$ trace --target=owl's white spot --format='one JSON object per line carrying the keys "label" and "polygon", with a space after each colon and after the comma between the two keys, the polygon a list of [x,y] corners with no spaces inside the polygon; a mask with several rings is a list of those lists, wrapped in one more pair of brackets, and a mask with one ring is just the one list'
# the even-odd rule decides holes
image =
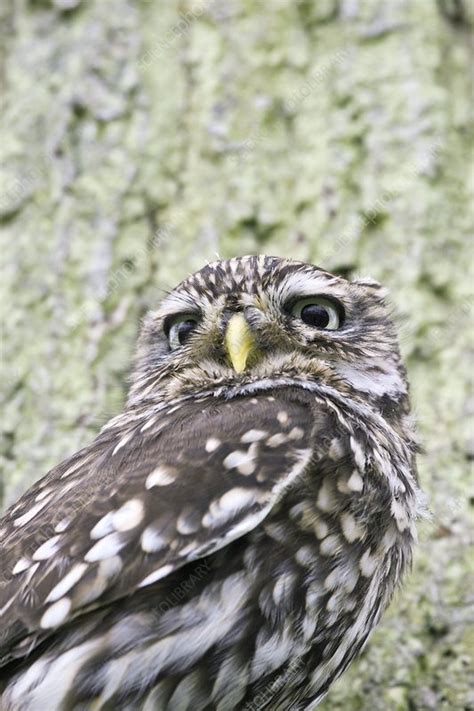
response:
{"label": "owl's white spot", "polygon": [[51,497],[53,493],[49,489],[45,489],[39,493],[35,498],[35,501],[40,501],[45,499],[46,497],[51,498]]}
{"label": "owl's white spot", "polygon": [[[178,555],[181,557],[188,557],[189,555],[190,560],[194,560],[198,556],[200,549],[197,545],[195,541],[193,541],[178,551]],[[211,552],[211,548],[206,549],[206,553]],[[208,546],[210,542],[206,542],[205,546]],[[217,545],[217,541],[213,541],[216,545]]]}
{"label": "owl's white spot", "polygon": [[286,434],[282,433],[277,433],[269,437],[266,441],[266,443],[268,447],[273,448],[280,446],[287,441],[288,437]]}
{"label": "owl's white spot", "polygon": [[56,553],[59,548],[60,535],[57,535],[46,541],[34,552],[33,557],[34,561],[42,560],[46,560]]}
{"label": "owl's white spot", "polygon": [[39,512],[43,509],[47,502],[47,500],[42,500],[44,501],[39,502],[32,507],[24,514],[15,520],[12,524],[16,527],[20,527],[24,525],[34,518]]}
{"label": "owl's white spot", "polygon": [[406,509],[403,506],[398,500],[392,498],[391,507],[391,511],[392,515],[395,519],[398,530],[402,532],[409,527],[409,523]]}
{"label": "owl's white spot", "polygon": [[272,595],[274,601],[276,605],[280,605],[285,600],[289,593],[293,590],[295,583],[296,579],[296,575],[292,572],[280,575],[275,583],[273,588]]}
{"label": "owl's white spot", "polygon": [[275,400],[276,399],[272,396],[268,396],[270,397],[267,397],[267,401],[270,402],[274,402]]}
{"label": "owl's white spot", "polygon": [[149,525],[143,532],[140,540],[143,551],[147,553],[153,553],[166,548],[167,547],[167,543],[161,535],[159,531],[153,527]]}
{"label": "owl's white spot", "polygon": [[268,536],[274,540],[280,543],[286,543],[288,538],[287,527],[279,523],[270,523],[266,520],[263,525],[263,528]]}
{"label": "owl's white spot", "polygon": [[397,539],[397,533],[395,528],[393,525],[389,525],[383,537],[381,542],[381,546],[382,550],[387,550],[392,547],[395,543]]}
{"label": "owl's white spot", "polygon": [[161,567],[147,576],[139,583],[138,588],[143,587],[151,584],[167,576],[173,569],[173,565],[168,564]]}
{"label": "owl's white spot", "polygon": [[63,497],[65,493],[66,493],[72,489],[76,488],[78,486],[78,482],[75,480],[73,480],[69,482],[62,485],[61,492],[61,496]]}
{"label": "owl's white spot", "polygon": [[50,592],[45,602],[53,602],[58,600],[64,596],[80,579],[88,568],[87,564],[83,563],[76,563],[65,576]]}
{"label": "owl's white spot", "polygon": [[340,493],[345,494],[350,494],[351,492],[344,477],[339,477],[337,481],[337,489]]}
{"label": "owl's white spot", "polygon": [[123,436],[122,438],[115,447],[112,453],[112,457],[114,455],[123,447],[129,442],[133,435],[133,431],[132,431]]}
{"label": "owl's white spot", "polygon": [[101,560],[98,567],[98,579],[99,585],[103,586],[103,589],[105,589],[106,581],[118,575],[123,567],[123,562],[119,555],[114,556]]}
{"label": "owl's white spot", "polygon": [[331,443],[328,451],[328,455],[331,460],[337,461],[341,459],[344,454],[344,450],[342,440],[336,437],[331,440]]}
{"label": "owl's white spot", "polygon": [[219,508],[225,511],[237,511],[247,506],[255,501],[256,497],[256,493],[254,490],[250,490],[240,487],[236,487],[230,490],[221,496],[218,502]]}
{"label": "owl's white spot", "polygon": [[371,577],[375,571],[377,566],[377,559],[375,556],[371,555],[370,550],[366,550],[359,561],[359,565],[361,572],[364,577]]}
{"label": "owl's white spot", "polygon": [[226,469],[231,469],[236,468],[242,475],[249,475],[254,472],[256,465],[254,454],[250,450],[246,452],[242,450],[236,450],[232,452],[224,459],[223,463]]}
{"label": "owl's white spot", "polygon": [[23,704],[26,694],[44,679],[50,660],[42,657],[30,665],[26,671],[17,677],[6,693],[10,696],[9,701],[14,702],[13,708],[19,709]]}
{"label": "owl's white spot", "polygon": [[146,431],[148,429],[156,422],[158,418],[157,416],[152,416],[154,417],[150,417],[148,421],[141,427],[140,432]]}
{"label": "owl's white spot", "polygon": [[302,627],[303,639],[305,643],[306,643],[313,638],[316,629],[317,623],[317,616],[313,615],[306,614],[304,617]]}
{"label": "owl's white spot", "polygon": [[250,402],[253,404],[258,404],[258,399],[256,398],[251,398]]}
{"label": "owl's white spot", "polygon": [[343,609],[347,611],[351,611],[355,608],[357,603],[357,598],[353,597],[346,596],[342,601],[342,605]]}
{"label": "owl's white spot", "polygon": [[80,460],[65,470],[65,472],[61,475],[61,479],[65,478],[79,469],[87,459],[85,460]]}
{"label": "owl's white spot", "polygon": [[360,524],[351,514],[346,512],[341,515],[341,525],[344,536],[347,541],[351,543],[359,539],[363,539],[366,535],[366,531],[365,527]]}
{"label": "owl's white spot", "polygon": [[330,612],[332,612],[339,608],[339,595],[335,592],[328,600],[326,605],[326,609]]}
{"label": "owl's white spot", "polygon": [[319,520],[314,523],[314,529],[316,536],[319,540],[323,539],[328,535],[329,531],[328,525],[323,521]]}
{"label": "owl's white spot", "polygon": [[361,445],[355,438],[351,436],[350,439],[350,445],[352,452],[354,456],[354,460],[358,469],[361,471],[365,471],[366,458],[365,453]]}
{"label": "owl's white spot", "polygon": [[[250,670],[250,678],[254,681],[264,677],[267,672],[276,668],[290,659],[294,648],[292,636],[286,625],[282,629],[276,631],[270,636],[257,635],[254,654]],[[252,703],[250,707],[256,708]],[[260,703],[257,708],[261,708]]]}
{"label": "owl's white spot", "polygon": [[11,574],[15,575],[25,571],[26,570],[31,566],[32,562],[32,561],[26,558],[22,557],[17,562],[14,567]]}
{"label": "owl's white spot", "polygon": [[236,487],[226,493],[217,500],[210,504],[208,513],[202,518],[202,524],[206,527],[213,527],[221,525],[231,518],[236,513],[242,509],[254,503],[256,499],[257,494],[255,490],[250,490],[240,487]]}
{"label": "owl's white spot", "polygon": [[215,451],[221,444],[220,440],[214,437],[210,437],[206,442],[205,447],[206,452],[211,453]]}
{"label": "owl's white spot", "polygon": [[289,419],[288,413],[286,411],[282,410],[277,413],[277,418],[278,422],[282,425],[286,425],[288,423]]}
{"label": "owl's white spot", "polygon": [[48,608],[41,618],[40,624],[41,628],[46,629],[55,628],[64,622],[68,615],[72,605],[71,599],[64,597],[56,602]]}
{"label": "owl's white spot", "polygon": [[158,466],[155,470],[150,473],[147,477],[145,485],[147,489],[149,489],[155,486],[166,486],[173,483],[176,478],[176,474],[168,469],[162,466]]}
{"label": "owl's white spot", "polygon": [[261,440],[268,436],[268,432],[261,430],[255,429],[251,429],[244,433],[241,438],[241,442],[248,444],[260,441]]}
{"label": "owl's white spot", "polygon": [[308,546],[303,546],[298,549],[295,555],[296,560],[302,565],[306,567],[310,567],[314,566],[315,561],[315,557],[314,552],[312,547]]}
{"label": "owl's white spot", "polygon": [[303,438],[304,434],[304,430],[300,427],[295,426],[297,427],[293,427],[291,431],[289,432],[288,437],[291,440],[298,440]]}
{"label": "owl's white spot", "polygon": [[305,603],[306,611],[316,617],[321,596],[324,592],[321,587],[319,581],[317,584],[313,583],[308,586],[306,594],[306,599]]}
{"label": "owl's white spot", "polygon": [[331,483],[328,478],[325,478],[319,490],[317,500],[317,507],[324,512],[329,513],[335,511],[338,507],[338,503],[335,498]]}
{"label": "owl's white spot", "polygon": [[345,574],[343,584],[342,586],[346,593],[352,593],[359,579],[359,575],[358,571],[356,567],[345,568]]}
{"label": "owl's white spot", "polygon": [[323,555],[333,555],[340,551],[341,545],[341,541],[340,537],[336,534],[331,534],[323,539],[320,545],[320,553]]}
{"label": "owl's white spot", "polygon": [[347,482],[347,486],[351,491],[358,492],[362,491],[364,483],[363,479],[357,470],[354,470]]}
{"label": "owl's white spot", "polygon": [[106,536],[97,542],[86,554],[83,559],[89,562],[95,562],[113,556],[122,549],[126,542],[122,538],[119,533],[115,532]]}
{"label": "owl's white spot", "polygon": [[194,511],[190,510],[184,510],[180,515],[177,520],[176,525],[176,529],[180,534],[185,535],[189,535],[199,530],[200,526],[200,522]]}
{"label": "owl's white spot", "polygon": [[22,582],[24,585],[28,583],[31,579],[36,571],[39,567],[41,562],[37,562],[31,566],[26,572],[25,570],[25,576]]}
{"label": "owl's white spot", "polygon": [[111,511],[104,515],[95,525],[92,529],[90,533],[90,537],[95,540],[102,538],[107,535],[114,531],[113,520],[113,512]]}
{"label": "owl's white spot", "polygon": [[68,527],[70,525],[71,519],[67,518],[62,518],[55,527],[54,530],[57,533],[61,533],[65,531]]}
{"label": "owl's white spot", "polygon": [[112,523],[116,531],[127,531],[132,529],[139,525],[144,516],[144,506],[142,501],[138,499],[131,499],[125,503],[125,504],[112,514]]}
{"label": "owl's white spot", "polygon": [[344,569],[340,566],[333,569],[331,573],[325,578],[324,583],[324,587],[328,590],[332,590],[341,585],[343,581],[344,577]]}

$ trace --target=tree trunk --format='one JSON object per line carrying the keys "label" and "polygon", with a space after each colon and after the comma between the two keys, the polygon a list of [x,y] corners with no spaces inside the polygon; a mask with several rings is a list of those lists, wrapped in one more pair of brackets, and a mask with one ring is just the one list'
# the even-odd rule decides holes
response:
{"label": "tree trunk", "polygon": [[321,709],[470,709],[466,664],[468,464],[474,453],[466,422],[474,407],[467,394],[467,357],[473,301],[468,272],[472,271],[472,174],[469,160],[469,12],[459,1],[355,0],[298,1],[191,0],[187,3],[120,0],[17,0],[1,9],[5,94],[0,211],[3,230],[3,341],[4,497],[6,506],[47,469],[92,439],[103,422],[120,409],[126,390],[126,376],[141,315],[170,287],[209,258],[256,252],[286,255],[314,262],[344,275],[369,274],[388,285],[399,322],[424,452],[419,467],[433,517],[422,525],[414,571],[361,658],[333,689]]}

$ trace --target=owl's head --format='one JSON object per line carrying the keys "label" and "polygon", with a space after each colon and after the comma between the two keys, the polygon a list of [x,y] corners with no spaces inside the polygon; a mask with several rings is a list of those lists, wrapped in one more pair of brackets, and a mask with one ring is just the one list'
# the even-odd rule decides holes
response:
{"label": "owl's head", "polygon": [[246,392],[291,381],[313,389],[332,390],[372,405],[386,413],[393,407],[405,409],[407,390],[404,370],[401,364],[394,327],[379,284],[370,280],[347,281],[312,265],[288,259],[259,255],[217,261],[209,264],[179,284],[145,320],[139,344],[129,403],[168,400],[178,396],[225,388]]}

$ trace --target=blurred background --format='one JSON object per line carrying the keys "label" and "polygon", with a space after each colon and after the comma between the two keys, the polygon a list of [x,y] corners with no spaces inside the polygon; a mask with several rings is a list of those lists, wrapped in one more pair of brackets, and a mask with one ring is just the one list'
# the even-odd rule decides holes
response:
{"label": "blurred background", "polygon": [[7,506],[34,480],[94,437],[101,425],[123,405],[126,378],[141,316],[175,283],[210,259],[253,253],[284,255],[309,261],[347,277],[369,275],[388,285],[412,387],[413,404],[425,453],[419,458],[420,474],[433,517],[420,526],[420,543],[413,571],[360,661],[336,684],[320,709],[357,711],[474,709],[470,656],[473,647],[468,556],[469,518],[474,500],[472,481],[474,397],[469,387],[473,316],[473,225],[472,4],[458,0],[304,0],[182,0],[2,0],[1,9],[3,107],[1,157],[0,219],[2,230],[2,501]]}

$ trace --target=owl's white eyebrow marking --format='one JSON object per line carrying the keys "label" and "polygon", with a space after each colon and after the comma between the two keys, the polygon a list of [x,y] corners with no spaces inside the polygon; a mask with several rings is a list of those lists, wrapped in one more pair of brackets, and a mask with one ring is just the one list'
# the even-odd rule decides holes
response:
{"label": "owl's white eyebrow marking", "polygon": [[347,292],[340,280],[334,277],[325,275],[320,272],[315,271],[310,273],[303,271],[298,271],[290,273],[278,287],[277,290],[278,295],[282,302],[286,301],[291,297],[302,297],[325,293],[329,290],[333,295],[342,297]]}
{"label": "owl's white eyebrow marking", "polygon": [[159,308],[154,314],[164,317],[175,313],[192,312],[199,312],[199,306],[197,302],[189,293],[175,292],[164,299]]}

